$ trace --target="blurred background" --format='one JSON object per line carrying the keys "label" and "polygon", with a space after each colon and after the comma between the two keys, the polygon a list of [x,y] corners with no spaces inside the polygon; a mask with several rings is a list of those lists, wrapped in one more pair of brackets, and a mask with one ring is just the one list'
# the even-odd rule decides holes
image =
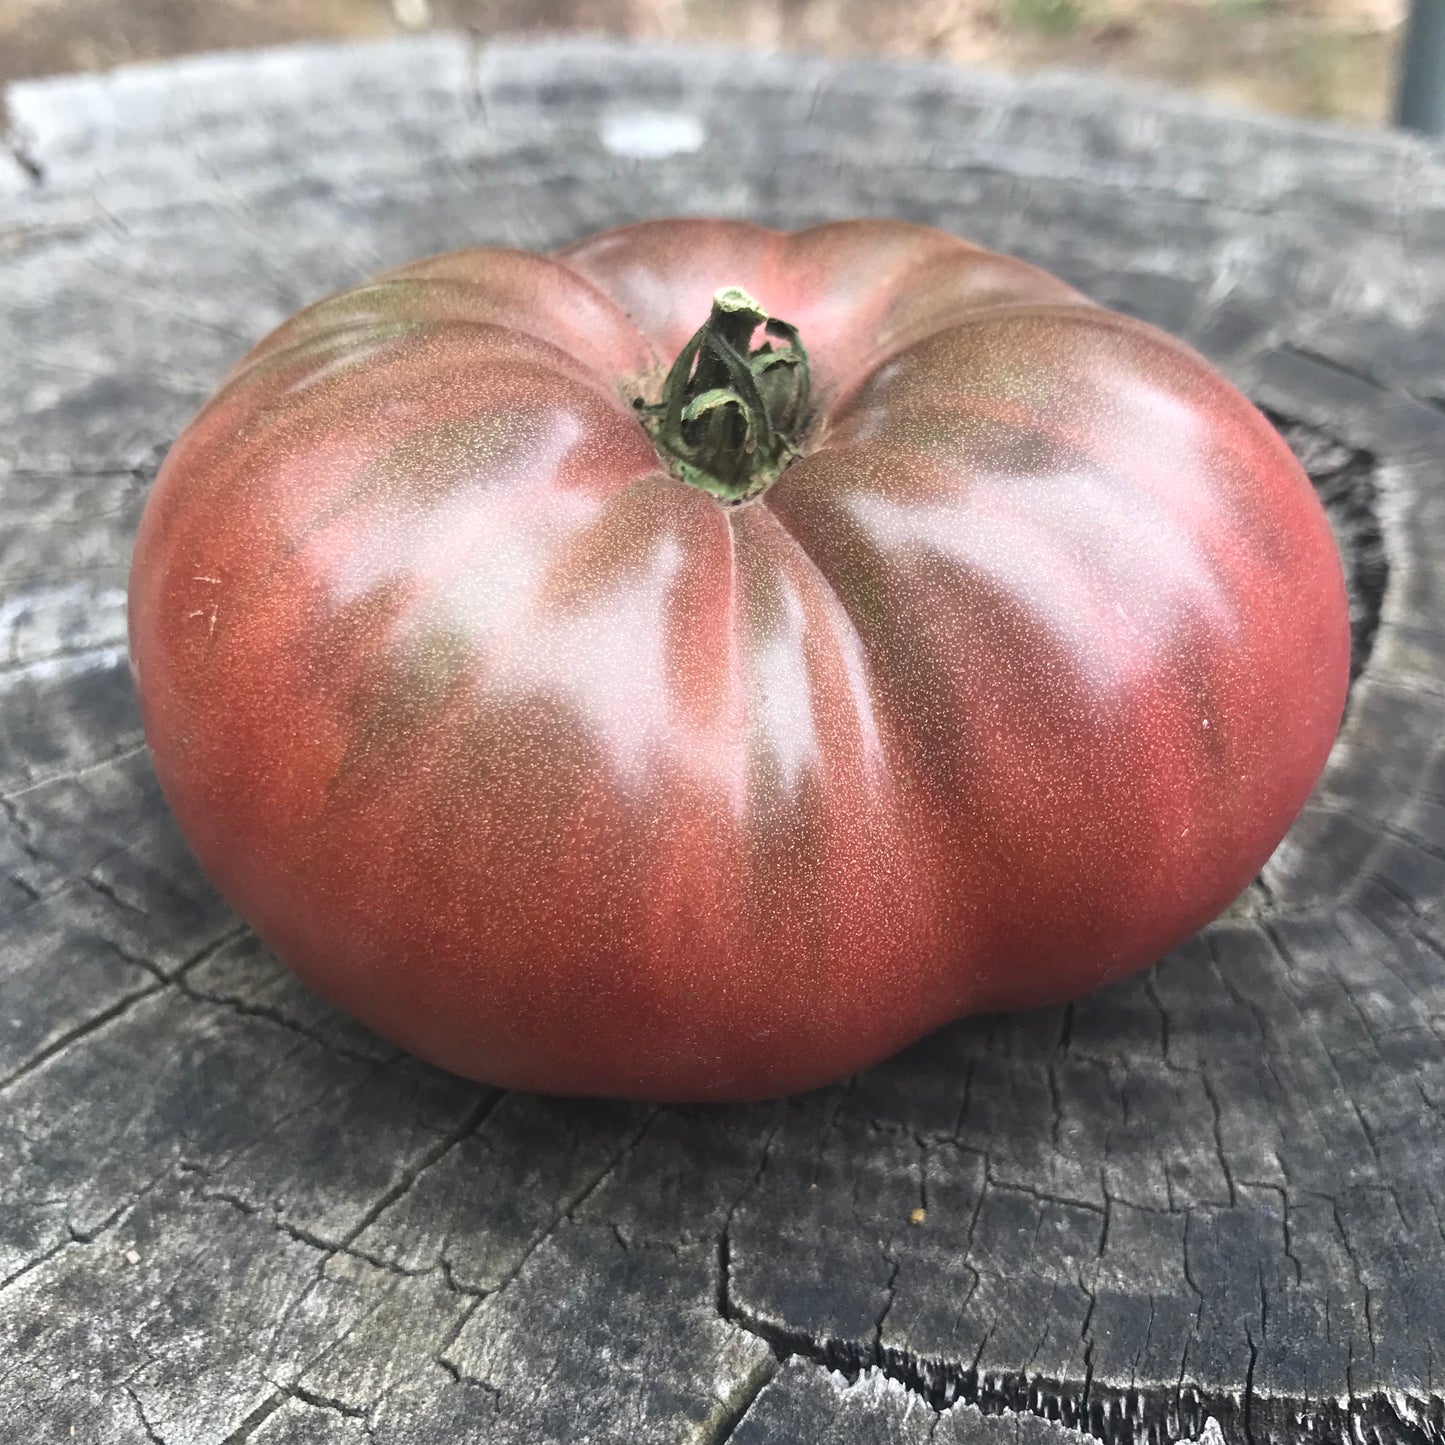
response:
{"label": "blurred background", "polygon": [[0,82],[63,71],[88,70],[196,51],[316,39],[372,38],[433,27],[466,28],[481,38],[552,32],[590,32],[637,38],[928,58],[1017,70],[1062,66],[1144,78],[1208,93],[1258,109],[1381,125],[1389,118],[1407,0],[0,0]]}

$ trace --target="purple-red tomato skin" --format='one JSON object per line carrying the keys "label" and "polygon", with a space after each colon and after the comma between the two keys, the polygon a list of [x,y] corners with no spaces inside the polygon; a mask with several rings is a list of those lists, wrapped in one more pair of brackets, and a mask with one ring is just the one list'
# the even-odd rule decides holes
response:
{"label": "purple-red tomato skin", "polygon": [[[145,510],[130,580],[131,651],[148,737],[164,792],[204,869],[279,956],[316,990],[382,1033],[447,1069],[508,1087],[665,1099],[748,1099],[824,1085],[965,1013],[1062,1001],[1145,966],[1215,916],[1250,881],[1300,809],[1330,750],[1345,698],[1350,637],[1341,567],[1325,516],[1302,470],[1263,417],[1194,353],[1155,330],[1092,305],[1048,274],[935,231],[892,222],[845,222],[789,234],[731,221],[653,222],[589,238],[551,258],[486,248],[428,259],[301,312],[244,359],[172,449]],[[819,416],[801,455],[762,496],[733,508],[669,475],[630,403],[661,379],[723,285],[739,285],[799,330],[812,358]]]}

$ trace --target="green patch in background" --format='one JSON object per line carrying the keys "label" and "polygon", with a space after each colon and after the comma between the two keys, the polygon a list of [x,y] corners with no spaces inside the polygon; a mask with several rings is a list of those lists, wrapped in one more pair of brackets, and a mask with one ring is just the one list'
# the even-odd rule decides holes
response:
{"label": "green patch in background", "polygon": [[1087,8],[1083,0],[1002,0],[1001,17],[1008,28],[1056,37],[1066,37],[1077,31],[1087,18]]}

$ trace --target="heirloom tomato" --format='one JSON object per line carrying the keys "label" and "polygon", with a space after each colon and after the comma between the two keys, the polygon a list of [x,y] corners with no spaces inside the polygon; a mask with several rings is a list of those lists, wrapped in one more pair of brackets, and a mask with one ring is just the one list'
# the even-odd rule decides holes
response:
{"label": "heirloom tomato", "polygon": [[1190,349],[1028,265],[918,225],[856,220],[786,234],[734,221],[678,219],[601,233],[550,256],[483,247],[419,261],[301,311],[244,358],[172,448],[146,507],[131,577],[131,650],[147,734],[164,791],[203,869],[288,966],[340,1007],[422,1057],[479,1080],[546,1091],[682,1100],[755,1098],[820,1085],[861,1068],[958,1015],[1065,1000],[1145,966],[1211,919],[1252,879],[1301,807],[1330,749],[1345,698],[1350,640],[1342,570],[1325,514],[1298,463],[1265,418]]}

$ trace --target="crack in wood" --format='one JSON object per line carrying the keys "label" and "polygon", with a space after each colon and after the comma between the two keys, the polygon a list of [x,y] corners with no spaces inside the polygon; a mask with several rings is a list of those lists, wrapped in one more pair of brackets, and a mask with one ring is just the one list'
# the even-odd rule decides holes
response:
{"label": "crack in wood", "polygon": [[[1252,1335],[1247,1334],[1249,1357],[1243,1388],[1238,1394],[1211,1395],[1182,1385],[1172,1396],[1106,1387],[1095,1394],[1092,1369],[1077,1383],[1038,1376],[984,1372],[977,1365],[920,1356],[889,1347],[878,1350],[847,1338],[821,1337],[761,1320],[731,1300],[725,1286],[718,1305],[723,1318],[770,1344],[779,1366],[798,1356],[854,1382],[873,1368],[942,1415],[962,1402],[987,1415],[1035,1415],[1109,1445],[1172,1445],[1206,1436],[1210,1423],[1238,1426],[1249,1445],[1257,1445],[1252,1414],[1260,1398],[1253,1386],[1259,1351]],[[1405,1442],[1409,1445],[1438,1445],[1445,1423],[1439,1400],[1411,1400],[1398,1391],[1380,1389],[1363,1396],[1352,1396],[1345,1406],[1302,1398],[1269,1397],[1273,1414],[1296,1421],[1294,1430],[1272,1425],[1268,1439],[1293,1445],[1324,1445],[1328,1442],[1372,1440]],[[720,1275],[728,1279],[726,1237],[720,1245]]]}

